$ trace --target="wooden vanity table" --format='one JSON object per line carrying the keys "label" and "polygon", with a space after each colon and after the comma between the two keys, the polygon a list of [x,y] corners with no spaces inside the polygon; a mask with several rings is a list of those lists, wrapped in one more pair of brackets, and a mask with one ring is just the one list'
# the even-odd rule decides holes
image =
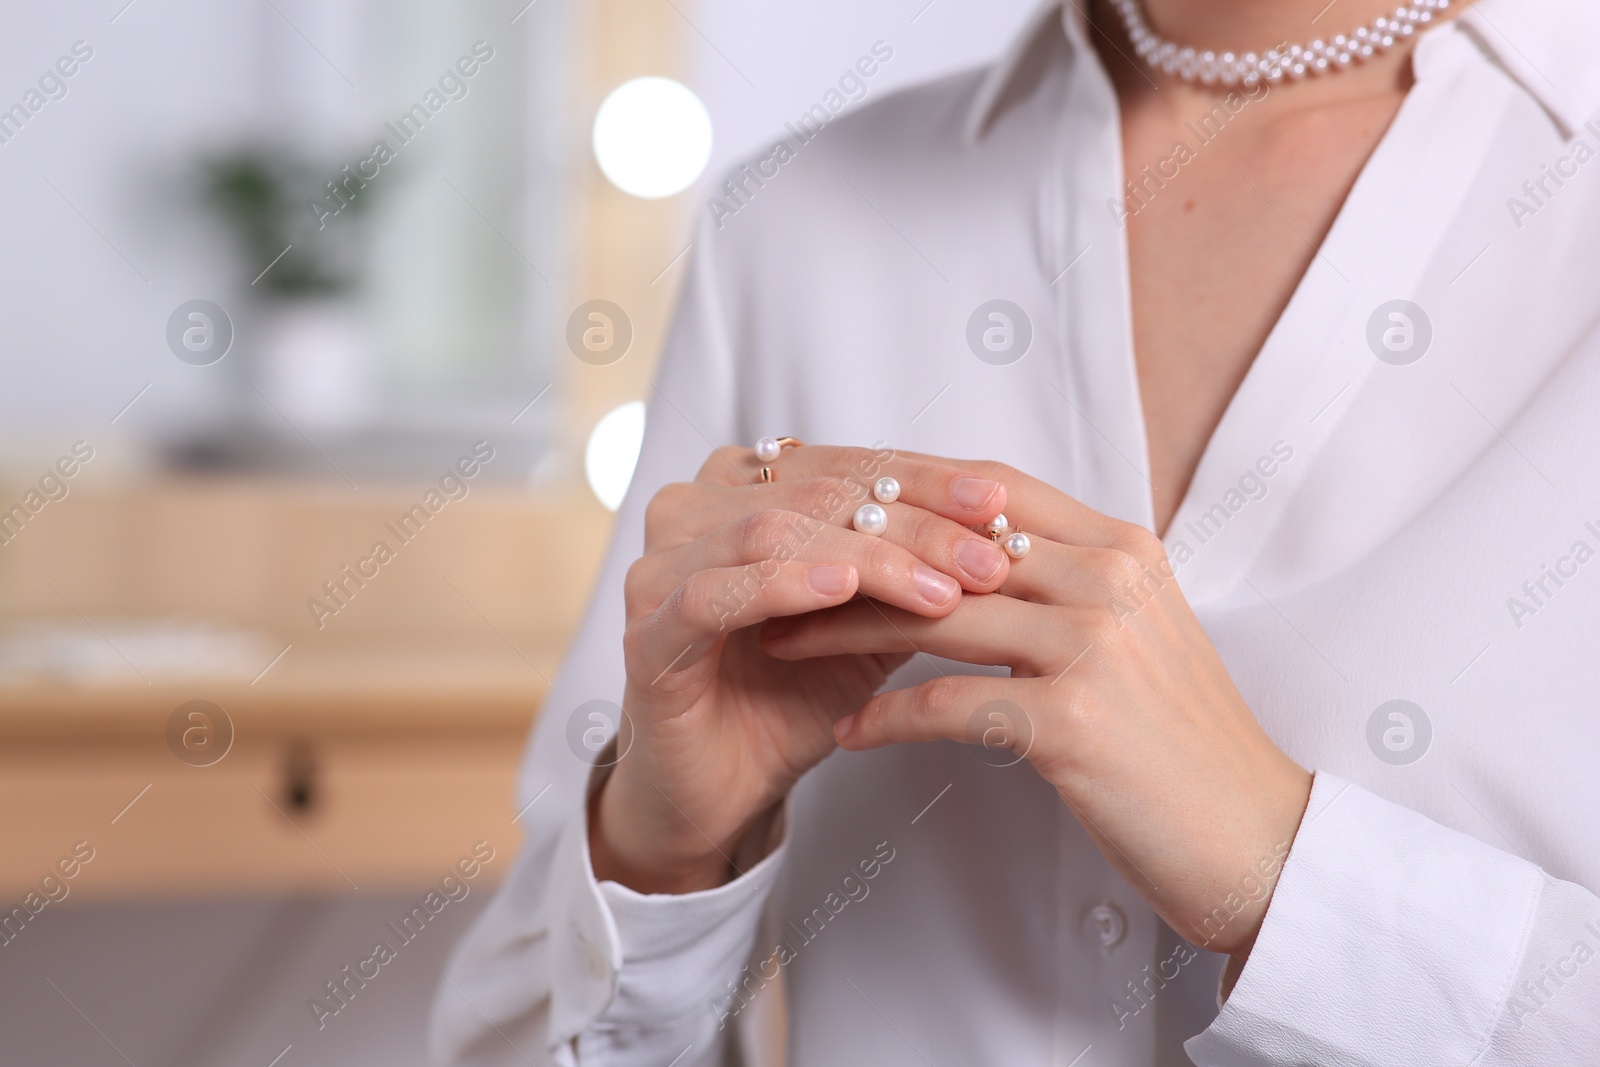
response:
{"label": "wooden vanity table", "polygon": [[[81,841],[95,853],[70,881],[70,896],[90,899],[397,888],[430,884],[480,839],[497,849],[490,876],[503,872],[521,835],[514,822],[513,783],[526,735],[576,621],[597,565],[611,516],[581,488],[554,498],[482,483],[440,511],[371,578],[319,625],[307,602],[382,539],[398,545],[384,525],[416,503],[427,486],[373,489],[227,480],[183,480],[110,490],[81,487],[0,551],[0,572],[12,651],[0,687],[0,900],[15,905]],[[234,734],[225,754],[198,755],[168,736],[174,714],[191,700],[222,708]],[[208,729],[224,740],[225,724],[184,717],[204,753]],[[173,633],[199,635],[161,656]],[[42,623],[56,636],[15,642]]]}

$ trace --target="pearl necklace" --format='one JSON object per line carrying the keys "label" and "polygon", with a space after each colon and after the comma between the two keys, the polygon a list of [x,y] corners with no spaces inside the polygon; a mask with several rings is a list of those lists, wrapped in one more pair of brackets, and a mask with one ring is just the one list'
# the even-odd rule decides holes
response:
{"label": "pearl necklace", "polygon": [[1262,79],[1275,83],[1287,76],[1290,80],[1346,69],[1356,62],[1376,56],[1407,39],[1450,6],[1451,0],[1416,0],[1349,33],[1334,36],[1331,41],[1313,40],[1309,45],[1291,44],[1268,50],[1264,54],[1202,51],[1179,45],[1154,33],[1145,18],[1138,0],[1111,0],[1139,57],[1150,66],[1190,83],[1252,86]]}

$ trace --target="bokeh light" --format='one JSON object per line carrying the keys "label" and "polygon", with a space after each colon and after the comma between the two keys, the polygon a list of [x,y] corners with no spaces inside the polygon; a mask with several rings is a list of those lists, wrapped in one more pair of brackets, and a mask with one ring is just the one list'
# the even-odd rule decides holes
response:
{"label": "bokeh light", "polygon": [[620,506],[630,483],[640,453],[645,425],[645,404],[641,401],[631,401],[611,410],[597,422],[589,437],[585,452],[585,472],[592,491],[607,508],[614,511]]}
{"label": "bokeh light", "polygon": [[597,110],[593,130],[593,148],[598,165],[609,180],[620,189],[639,198],[656,199],[673,195],[690,186],[703,172],[711,155],[713,135],[709,112],[691,89],[672,79],[652,76],[630,80],[612,91]]}

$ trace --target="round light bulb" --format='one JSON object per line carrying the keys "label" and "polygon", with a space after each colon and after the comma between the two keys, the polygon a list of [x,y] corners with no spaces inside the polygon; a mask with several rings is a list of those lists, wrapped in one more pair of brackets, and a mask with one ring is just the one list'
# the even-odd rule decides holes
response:
{"label": "round light bulb", "polygon": [[595,116],[592,140],[596,161],[607,178],[622,191],[644,199],[657,199],[673,195],[689,187],[700,177],[711,156],[713,135],[710,115],[702,102],[687,86],[668,78],[651,76],[632,79],[613,90],[603,101]]}

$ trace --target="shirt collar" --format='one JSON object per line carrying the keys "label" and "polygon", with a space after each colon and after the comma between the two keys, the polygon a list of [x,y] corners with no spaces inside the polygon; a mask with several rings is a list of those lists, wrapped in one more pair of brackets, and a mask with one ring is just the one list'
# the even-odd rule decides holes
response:
{"label": "shirt collar", "polygon": [[[1600,109],[1600,63],[1595,59],[1600,43],[1600,5],[1591,0],[1476,0],[1452,21],[1475,38],[1487,54],[1551,114],[1569,137]],[[1047,33],[1064,36],[1069,53],[1085,46],[1085,17],[1081,0],[1046,0],[1036,9],[996,64],[987,71],[968,114],[965,130],[970,143],[979,140],[1003,104],[1006,92],[1026,59]]]}

